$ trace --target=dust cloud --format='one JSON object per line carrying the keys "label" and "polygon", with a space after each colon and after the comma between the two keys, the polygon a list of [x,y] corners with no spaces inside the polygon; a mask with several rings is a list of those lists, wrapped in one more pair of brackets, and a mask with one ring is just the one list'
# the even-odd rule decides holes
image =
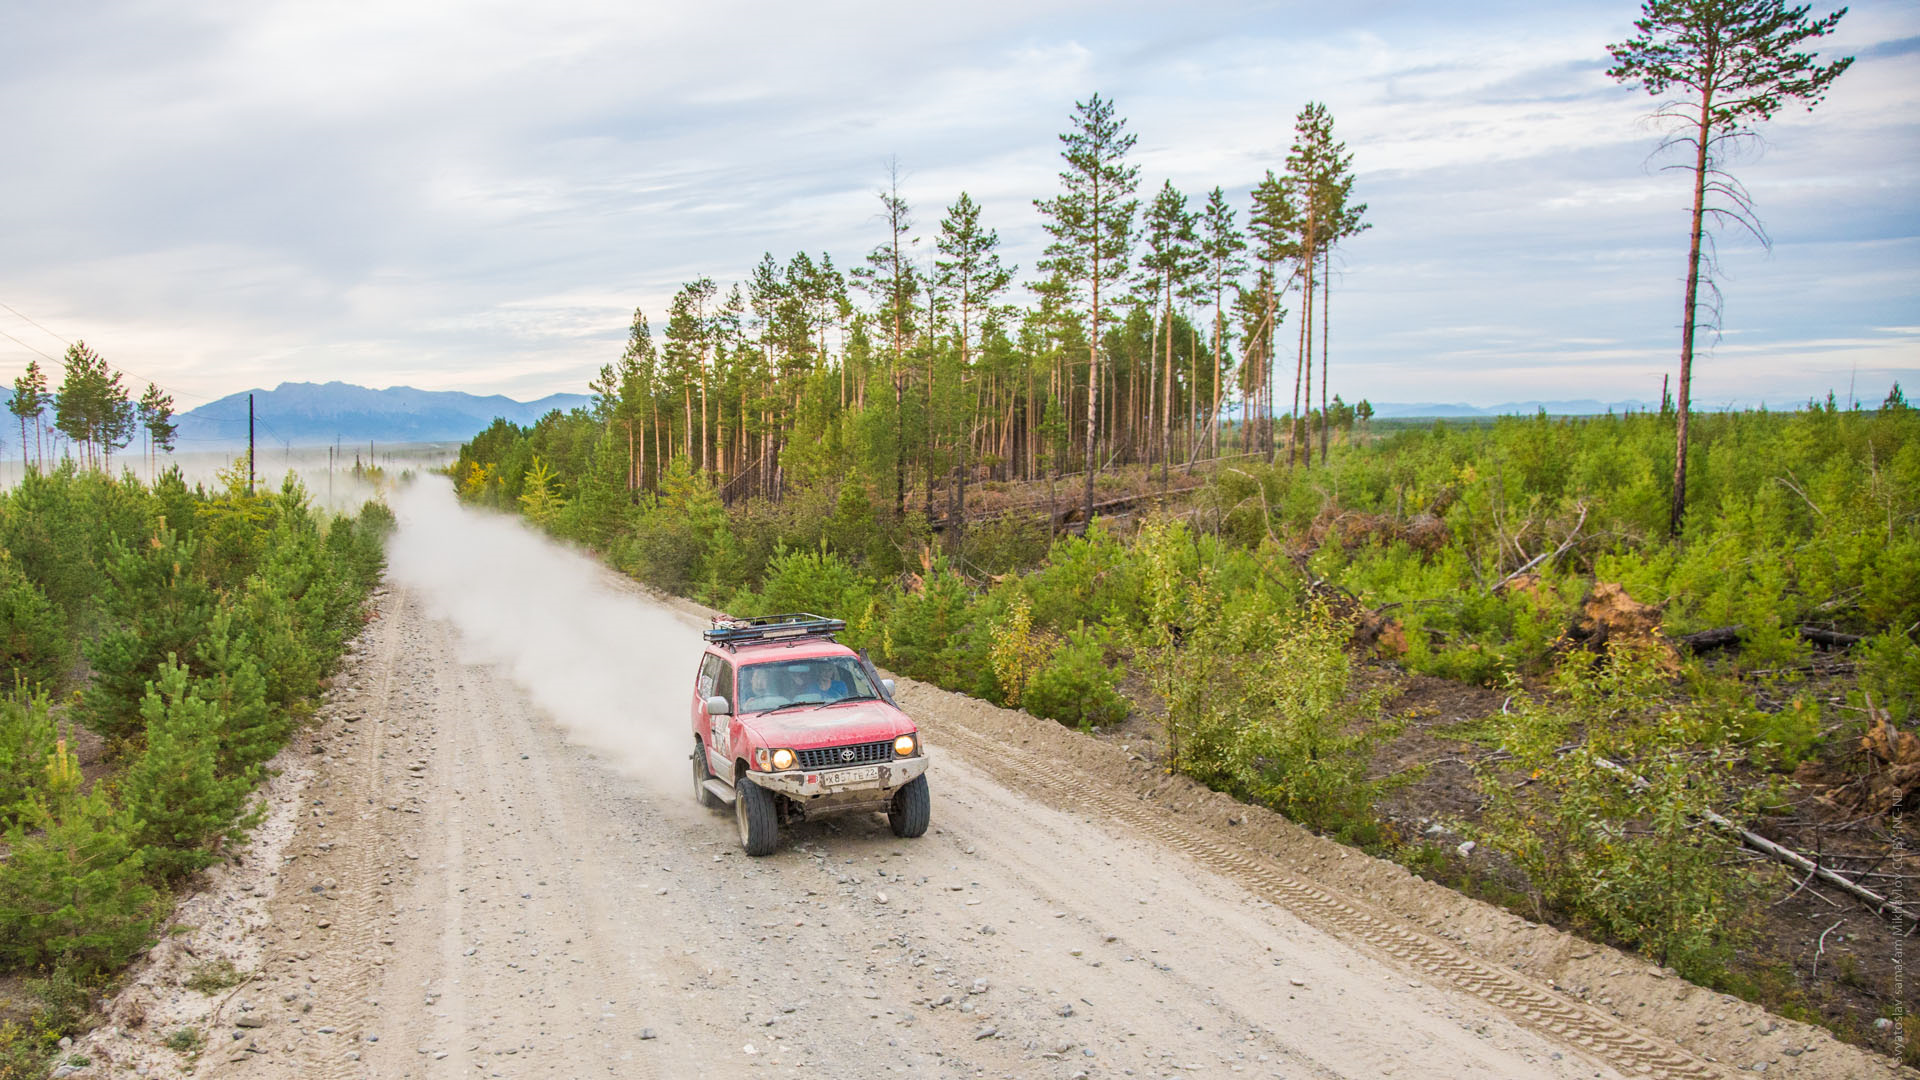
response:
{"label": "dust cloud", "polygon": [[427,477],[389,497],[400,526],[389,544],[390,577],[415,592],[432,616],[449,621],[458,632],[465,662],[493,664],[502,669],[569,738],[656,791],[676,791],[686,784],[691,738],[688,711],[692,682],[701,648],[697,621],[618,589],[608,579],[609,571],[590,558],[542,538],[513,518],[460,506],[444,478]]}

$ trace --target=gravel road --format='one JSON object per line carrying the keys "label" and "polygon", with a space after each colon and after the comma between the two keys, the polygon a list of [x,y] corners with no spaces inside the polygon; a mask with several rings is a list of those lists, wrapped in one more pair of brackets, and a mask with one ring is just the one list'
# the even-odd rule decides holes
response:
{"label": "gravel road", "polygon": [[[1450,941],[1429,910],[1404,918],[1391,900],[1247,848],[1197,818],[1153,805],[1120,774],[1072,760],[1079,737],[1005,712],[908,682],[901,697],[929,732],[935,828],[918,841],[896,840],[878,814],[801,824],[764,860],[739,853],[730,815],[700,810],[690,794],[685,710],[701,620],[500,519],[477,517],[431,489],[403,499],[391,581],[309,736],[290,752],[249,855],[182,911],[189,932],[163,947],[86,1046],[95,1064],[80,1075],[179,1075],[275,1078],[886,1076],[1089,1077],[1511,1077],[1722,1076],[1725,1042],[1692,1048]],[[1795,1024],[1769,1052],[1783,1075],[1887,1075],[1886,1067]],[[211,996],[180,989],[180,979],[213,956],[230,957],[249,980]],[[197,1057],[166,1049],[160,1040],[186,1025],[206,1035]],[[1489,924],[1518,921],[1446,892],[1448,903]]]}

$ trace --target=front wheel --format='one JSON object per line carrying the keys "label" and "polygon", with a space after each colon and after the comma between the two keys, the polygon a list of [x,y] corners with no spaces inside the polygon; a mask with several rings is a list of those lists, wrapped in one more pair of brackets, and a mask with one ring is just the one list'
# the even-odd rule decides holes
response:
{"label": "front wheel", "polygon": [[770,854],[776,849],[778,838],[778,820],[774,794],[761,787],[743,775],[735,785],[735,804],[737,825],[742,848],[749,856],[762,856]]}
{"label": "front wheel", "polygon": [[930,824],[930,789],[924,774],[915,778],[897,791],[891,799],[888,810],[889,825],[896,836],[904,838],[914,838],[922,836]]}
{"label": "front wheel", "polygon": [[705,787],[705,783],[711,776],[706,763],[706,752],[703,744],[696,738],[692,755],[692,775],[694,791],[697,800],[702,807],[708,809],[720,809],[723,804],[720,799]]}

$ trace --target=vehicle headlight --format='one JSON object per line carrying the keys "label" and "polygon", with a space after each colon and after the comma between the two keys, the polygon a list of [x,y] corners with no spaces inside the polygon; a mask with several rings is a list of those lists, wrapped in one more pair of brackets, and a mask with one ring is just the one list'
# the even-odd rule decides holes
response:
{"label": "vehicle headlight", "polygon": [[776,771],[788,770],[795,764],[795,755],[793,750],[783,748],[774,750],[771,755],[772,768]]}
{"label": "vehicle headlight", "polygon": [[902,757],[912,756],[916,749],[916,740],[914,734],[904,734],[897,737],[894,741],[894,750],[897,756]]}

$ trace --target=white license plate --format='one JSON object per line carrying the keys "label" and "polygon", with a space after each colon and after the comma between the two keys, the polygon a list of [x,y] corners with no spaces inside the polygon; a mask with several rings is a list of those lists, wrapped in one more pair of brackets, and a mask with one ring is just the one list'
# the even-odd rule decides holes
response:
{"label": "white license plate", "polygon": [[878,766],[866,766],[821,774],[820,783],[824,788],[877,780],[879,775]]}

